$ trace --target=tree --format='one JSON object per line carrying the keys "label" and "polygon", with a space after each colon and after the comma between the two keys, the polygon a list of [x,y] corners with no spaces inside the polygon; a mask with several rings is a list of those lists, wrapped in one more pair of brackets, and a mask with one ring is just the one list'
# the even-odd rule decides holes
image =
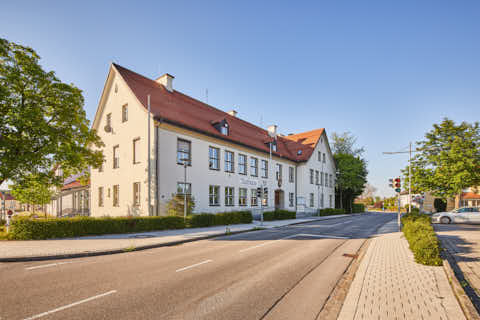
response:
{"label": "tree", "polygon": [[358,139],[349,132],[346,132],[339,134],[335,132],[331,136],[332,146],[332,150],[334,154],[350,154],[356,156],[361,157],[364,151],[364,147],[358,148],[353,147]]}
{"label": "tree", "polygon": [[340,207],[344,208],[347,210],[352,211],[352,205],[355,198],[363,192],[368,172],[366,168],[366,162],[362,159],[351,154],[336,154],[334,155],[336,166],[339,172],[337,176],[337,185],[336,189],[337,193],[336,198],[338,198],[340,202]]}
{"label": "tree", "polygon": [[[473,186],[480,185],[480,129],[478,121],[472,124],[465,122],[458,124],[446,117],[440,124],[434,124],[433,129],[425,134],[425,140],[417,143],[417,149],[418,153],[412,158],[412,190],[414,193],[423,192],[431,192],[434,196],[444,199],[452,198],[461,193],[463,189]],[[408,167],[402,172],[407,173],[409,168]],[[408,185],[408,176],[406,182]]]}
{"label": "tree", "polygon": [[372,200],[374,196],[376,191],[377,191],[377,188],[372,185],[368,183],[366,183],[364,187],[364,190],[361,195],[362,198],[372,198]]}
{"label": "tree", "polygon": [[[47,185],[43,183],[41,179],[33,175],[30,175],[20,183],[12,185],[12,195],[19,201],[24,204],[37,205],[41,205],[42,207],[49,203],[55,191]],[[45,216],[46,218],[46,211]]]}
{"label": "tree", "polygon": [[61,167],[65,176],[72,174],[88,171],[89,166],[98,167],[103,161],[102,151],[94,151],[91,147],[102,148],[103,144],[95,131],[89,128],[89,123],[83,108],[84,100],[80,89],[71,84],[62,83],[55,75],[53,71],[46,72],[39,64],[40,58],[34,50],[0,38],[0,185],[7,179],[24,186],[34,174],[36,180],[49,185],[55,184],[60,185],[62,177],[55,177],[55,167]]}
{"label": "tree", "polygon": [[[182,194],[172,194],[172,198],[168,201],[167,206],[167,213],[170,215],[184,216],[184,195]],[[194,210],[195,206],[195,200],[193,196],[189,195],[187,195],[187,215],[192,214]]]}

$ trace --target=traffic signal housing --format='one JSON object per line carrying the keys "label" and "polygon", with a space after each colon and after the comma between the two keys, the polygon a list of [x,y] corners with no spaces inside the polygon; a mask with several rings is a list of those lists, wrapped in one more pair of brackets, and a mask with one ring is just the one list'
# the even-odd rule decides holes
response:
{"label": "traffic signal housing", "polygon": [[395,178],[394,183],[395,191],[399,193],[401,190],[401,179],[399,178]]}

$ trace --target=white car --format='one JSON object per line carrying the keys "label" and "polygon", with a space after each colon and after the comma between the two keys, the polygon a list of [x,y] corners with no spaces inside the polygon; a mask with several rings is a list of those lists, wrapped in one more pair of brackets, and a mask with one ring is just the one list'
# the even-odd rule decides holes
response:
{"label": "white car", "polygon": [[480,207],[463,207],[447,212],[434,213],[432,216],[432,222],[437,223],[449,224],[450,223],[465,223],[480,224]]}

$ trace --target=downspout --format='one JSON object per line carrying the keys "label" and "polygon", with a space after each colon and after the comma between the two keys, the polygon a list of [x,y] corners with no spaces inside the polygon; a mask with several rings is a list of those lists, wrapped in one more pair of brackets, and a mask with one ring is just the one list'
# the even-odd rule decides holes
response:
{"label": "downspout", "polygon": [[298,202],[297,199],[297,186],[298,182],[297,175],[297,164],[295,164],[295,209],[296,213],[298,211],[297,202]]}
{"label": "downspout", "polygon": [[159,172],[158,174],[159,166],[159,158],[158,154],[159,150],[159,127],[155,125],[155,134],[154,138],[155,148],[155,152],[154,156],[155,160],[155,196],[154,201],[156,205],[156,216],[159,216],[159,182],[158,184],[159,176]]}

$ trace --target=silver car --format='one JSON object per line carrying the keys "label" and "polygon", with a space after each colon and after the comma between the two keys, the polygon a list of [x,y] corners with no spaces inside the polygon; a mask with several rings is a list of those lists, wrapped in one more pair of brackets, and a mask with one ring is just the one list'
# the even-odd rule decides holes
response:
{"label": "silver car", "polygon": [[437,223],[449,224],[450,223],[463,223],[480,224],[480,207],[462,207],[448,212],[444,212],[436,213],[432,215],[432,222]]}

